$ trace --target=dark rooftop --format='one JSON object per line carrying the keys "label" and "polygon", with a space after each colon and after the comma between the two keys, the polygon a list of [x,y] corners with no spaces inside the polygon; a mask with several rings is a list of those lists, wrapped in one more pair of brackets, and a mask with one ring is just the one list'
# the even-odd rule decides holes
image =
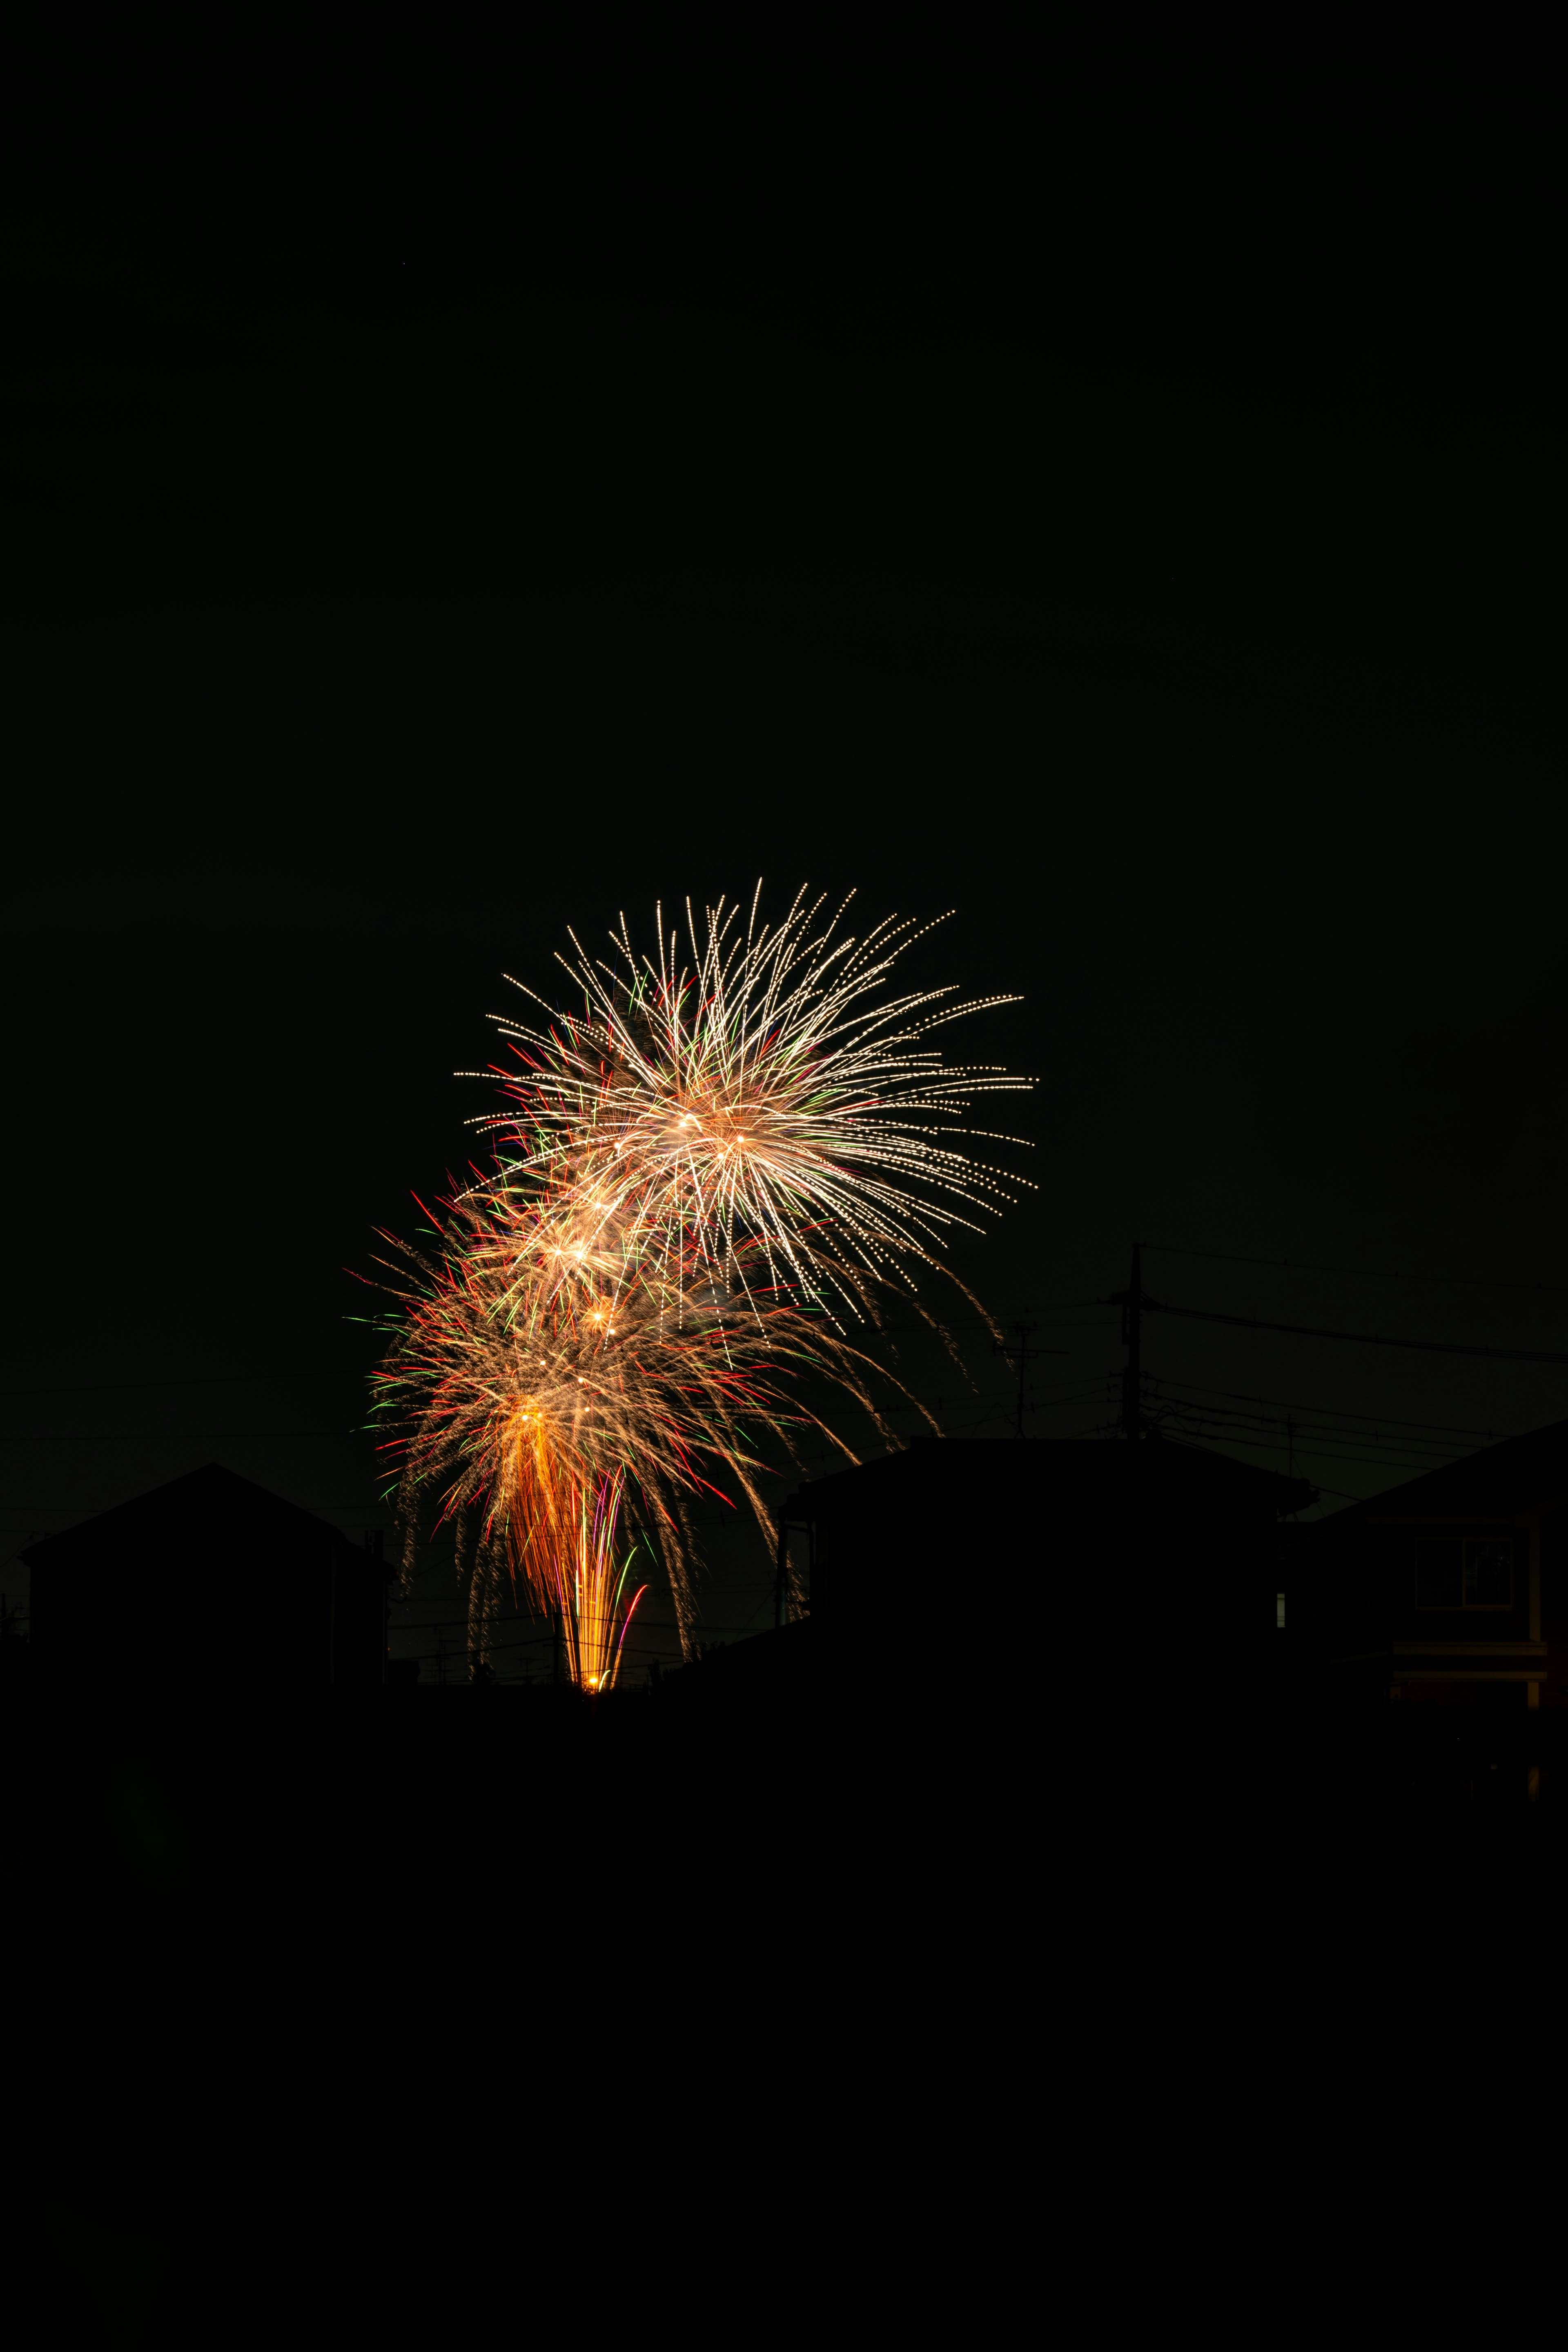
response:
{"label": "dark rooftop", "polygon": [[238,1543],[263,1545],[268,1551],[292,1553],[326,1545],[341,1548],[353,1542],[341,1529],[215,1462],[96,1515],[75,1527],[32,1543],[19,1555],[31,1568],[91,1569],[106,1557],[154,1545],[182,1550],[192,1541],[210,1541],[216,1535],[229,1549]]}
{"label": "dark rooftop", "polygon": [[1352,1522],[1390,1515],[1507,1518],[1558,1500],[1568,1501],[1568,1423],[1566,1419],[1488,1447],[1337,1512],[1316,1523],[1323,1529],[1342,1528]]}
{"label": "dark rooftop", "polygon": [[824,1511],[857,1507],[872,1488],[947,1494],[977,1481],[1012,1495],[1026,1489],[1037,1500],[1079,1506],[1110,1505],[1125,1497],[1131,1475],[1136,1467],[1148,1499],[1214,1509],[1285,1513],[1307,1508],[1316,1496],[1308,1480],[1295,1479],[1205,1449],[1152,1436],[1136,1448],[1116,1439],[1059,1440],[919,1439],[910,1449],[809,1481],[801,1489],[802,1501]]}

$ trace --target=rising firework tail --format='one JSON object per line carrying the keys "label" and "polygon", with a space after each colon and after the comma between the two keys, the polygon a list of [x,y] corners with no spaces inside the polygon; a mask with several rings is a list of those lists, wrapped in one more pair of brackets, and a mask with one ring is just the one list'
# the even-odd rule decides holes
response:
{"label": "rising firework tail", "polygon": [[782,1383],[792,1376],[820,1375],[855,1401],[887,1437],[872,1388],[880,1368],[825,1322],[749,1280],[742,1310],[727,1315],[689,1281],[677,1300],[656,1285],[624,1284],[615,1295],[541,1279],[531,1294],[519,1287],[520,1237],[507,1233],[505,1205],[482,1207],[470,1193],[450,1206],[441,1257],[402,1243],[382,1268],[401,1309],[374,1388],[390,1454],[402,1464],[399,1508],[409,1545],[426,1495],[436,1496],[443,1517],[475,1525],[473,1595],[481,1613],[473,1630],[482,1647],[483,1597],[493,1599],[498,1562],[544,1614],[557,1612],[585,1496],[630,1477],[643,1520],[663,1560],[685,1643],[692,1622],[690,1500],[721,1491],[713,1478],[721,1468],[745,1497],[770,1542],[772,1520],[757,1482],[772,1467],[761,1445],[793,1455],[797,1433],[836,1433]]}
{"label": "rising firework tail", "polygon": [[395,1463],[407,1549],[430,1496],[444,1517],[475,1528],[471,1635],[482,1655],[501,1570],[562,1627],[573,1681],[592,1693],[613,1687],[633,1609],[625,1530],[628,1501],[662,1559],[688,1654],[693,1617],[690,1501],[726,1472],[773,1544],[773,1524],[758,1483],[806,1428],[851,1449],[802,1399],[802,1377],[816,1376],[858,1403],[890,1446],[872,1383],[891,1377],[858,1341],[880,1328],[884,1294],[910,1297],[947,1232],[1011,1198],[1017,1181],[956,1147],[975,1098],[1030,1084],[989,1066],[949,1067],[929,1040],[948,1020],[1012,998],[952,1001],[952,991],[886,992],[893,962],[919,933],[888,921],[857,940],[801,895],[775,929],[721,904],[700,928],[687,905],[688,961],[659,918],[657,951],[638,958],[622,919],[613,963],[578,954],[566,966],[582,1007],[541,1025],[501,1022],[513,1058],[500,1076],[505,1108],[482,1118],[496,1160],[440,1206],[426,1249],[393,1239],[384,1286],[395,1303],[374,1400]]}

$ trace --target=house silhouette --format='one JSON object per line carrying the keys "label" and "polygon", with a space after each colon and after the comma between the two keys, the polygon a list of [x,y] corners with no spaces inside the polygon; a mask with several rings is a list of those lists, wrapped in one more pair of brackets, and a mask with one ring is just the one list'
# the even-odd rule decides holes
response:
{"label": "house silhouette", "polygon": [[20,1554],[31,1570],[30,1646],[34,1678],[41,1688],[151,1686],[191,1692],[239,1686],[304,1689],[331,1685],[375,1686],[384,1679],[387,1569],[333,1526],[216,1464],[212,1464],[29,1547]]}
{"label": "house silhouette", "polygon": [[1342,1690],[1373,1700],[1448,1705],[1487,1704],[1527,1710],[1568,1706],[1568,1421],[1561,1421],[1444,1465],[1302,1529],[1290,1575],[1300,1597],[1292,1614],[1302,1636]]}
{"label": "house silhouette", "polygon": [[1054,1673],[1081,1687],[1190,1691],[1195,1680],[1228,1681],[1237,1671],[1269,1672],[1276,1661],[1280,1518],[1316,1499],[1310,1484],[1150,1433],[1138,1440],[933,1440],[804,1485],[785,1507],[786,1520],[809,1531],[811,1612],[833,1654],[908,1674],[1012,1681]]}

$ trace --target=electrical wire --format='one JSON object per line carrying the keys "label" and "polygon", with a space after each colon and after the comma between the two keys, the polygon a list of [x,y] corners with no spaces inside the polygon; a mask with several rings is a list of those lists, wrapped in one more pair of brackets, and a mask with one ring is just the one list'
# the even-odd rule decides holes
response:
{"label": "electrical wire", "polygon": [[1249,1265],[1279,1270],[1303,1271],[1348,1276],[1358,1279],[1419,1282],[1453,1286],[1476,1286],[1497,1290],[1512,1290],[1536,1295],[1568,1295],[1568,1285],[1498,1281],[1488,1278],[1387,1272],[1325,1265],[1305,1261],[1276,1261],[1232,1253],[1199,1250],[1182,1245],[1145,1243],[1142,1247],[1162,1254],[1181,1255],[1221,1262]]}
{"label": "electrical wire", "polygon": [[1427,1341],[1352,1332],[1335,1328],[1297,1326],[1151,1300],[1145,1297],[1141,1303],[1144,1315],[1159,1314],[1225,1326],[1295,1336],[1311,1336],[1351,1343],[1500,1360],[1568,1365],[1568,1352],[1502,1349],[1463,1343]]}
{"label": "electrical wire", "polygon": [[1171,1414],[1235,1426],[1278,1431],[1282,1444],[1292,1436],[1332,1440],[1371,1454],[1411,1453],[1444,1461],[1462,1457],[1473,1449],[1434,1438],[1426,1439],[1394,1432],[1339,1428],[1332,1422],[1245,1412],[1193,1400],[1170,1398],[1157,1400],[1158,1408]]}
{"label": "electrical wire", "polygon": [[[1295,1453],[1306,1463],[1320,1460],[1337,1462],[1361,1467],[1403,1469],[1420,1474],[1447,1465],[1443,1463],[1412,1461],[1393,1455],[1375,1457],[1358,1453],[1346,1453],[1333,1446],[1312,1444],[1298,1440]],[[1251,1437],[1239,1431],[1214,1424],[1199,1423],[1187,1425],[1185,1433],[1202,1435],[1250,1450],[1277,1455],[1286,1450],[1282,1440],[1276,1437]]]}
{"label": "electrical wire", "polygon": [[1381,1425],[1426,1431],[1436,1431],[1489,1444],[1498,1441],[1496,1431],[1410,1420],[1390,1415],[1362,1415],[1346,1409],[1309,1405],[1247,1391],[1235,1391],[1208,1385],[1158,1376],[1158,1387],[1185,1390],[1200,1395],[1226,1397],[1237,1402],[1274,1405],[1289,1413],[1302,1412],[1350,1422],[1373,1422]]}

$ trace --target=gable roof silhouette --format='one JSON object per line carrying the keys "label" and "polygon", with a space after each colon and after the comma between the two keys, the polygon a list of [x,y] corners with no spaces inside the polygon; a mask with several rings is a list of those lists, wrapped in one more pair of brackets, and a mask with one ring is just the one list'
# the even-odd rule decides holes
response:
{"label": "gable roof silhouette", "polygon": [[19,1555],[30,1567],[89,1575],[98,1568],[110,1569],[130,1554],[157,1553],[171,1559],[214,1548],[227,1555],[260,1555],[277,1561],[300,1556],[322,1560],[330,1551],[360,1549],[338,1528],[216,1463],[212,1463],[26,1547]]}
{"label": "gable roof silhouette", "polygon": [[1343,1529],[1354,1523],[1386,1516],[1466,1518],[1510,1518],[1568,1501],[1568,1420],[1562,1420],[1514,1438],[1504,1440],[1323,1517],[1312,1531]]}
{"label": "gable roof silhouette", "polygon": [[986,1495],[997,1508],[1026,1507],[1047,1516],[1121,1508],[1131,1500],[1164,1511],[1273,1517],[1307,1507],[1314,1497],[1310,1483],[1166,1438],[1151,1437],[1135,1446],[1111,1440],[920,1439],[908,1449],[810,1480],[800,1488],[800,1505],[826,1514],[913,1504],[972,1507],[977,1492]]}
{"label": "gable roof silhouette", "polygon": [[22,1555],[31,1569],[30,1648],[35,1671],[60,1690],[158,1687],[166,1694],[380,1685],[384,1675],[386,1567],[334,1526],[216,1462],[30,1545]]}

